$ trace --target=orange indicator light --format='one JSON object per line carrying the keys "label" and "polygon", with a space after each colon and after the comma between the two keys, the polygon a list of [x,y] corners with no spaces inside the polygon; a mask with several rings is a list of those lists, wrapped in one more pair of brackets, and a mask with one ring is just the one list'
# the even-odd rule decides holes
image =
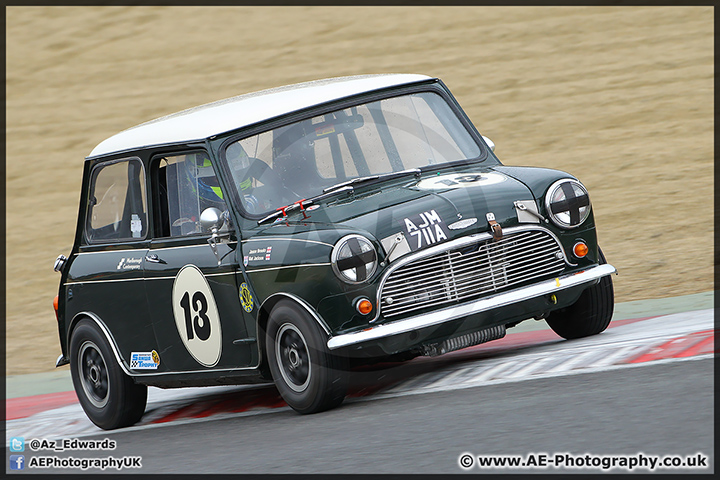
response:
{"label": "orange indicator light", "polygon": [[59,296],[55,296],[54,300],[53,301],[53,305],[56,316],[56,318],[59,322],[58,308],[59,310]]}
{"label": "orange indicator light", "polygon": [[358,302],[356,307],[359,313],[365,315],[369,314],[372,310],[372,303],[367,299],[363,299]]}
{"label": "orange indicator light", "polygon": [[588,252],[588,248],[586,244],[583,242],[579,242],[574,245],[573,250],[574,255],[578,258],[582,258],[586,256]]}

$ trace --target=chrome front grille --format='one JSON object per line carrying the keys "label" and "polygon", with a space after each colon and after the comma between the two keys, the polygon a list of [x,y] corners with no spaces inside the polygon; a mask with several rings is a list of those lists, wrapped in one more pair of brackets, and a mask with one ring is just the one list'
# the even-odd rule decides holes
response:
{"label": "chrome front grille", "polygon": [[416,260],[398,268],[390,274],[383,285],[380,296],[382,314],[387,318],[430,307],[443,307],[487,295],[515,285],[538,279],[551,278],[562,272],[565,262],[559,245],[552,235],[542,230],[530,230],[507,235],[495,243],[490,239]]}

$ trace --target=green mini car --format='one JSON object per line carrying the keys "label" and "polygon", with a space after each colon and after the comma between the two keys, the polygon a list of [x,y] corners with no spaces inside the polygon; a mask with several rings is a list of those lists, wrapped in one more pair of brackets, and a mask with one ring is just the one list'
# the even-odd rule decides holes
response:
{"label": "green mini car", "polygon": [[100,143],[85,160],[76,235],[70,256],[59,255],[54,267],[62,276],[55,304],[62,353],[56,366],[69,364],[78,398],[89,418],[103,430],[132,425],[141,419],[146,405],[147,386],[172,387],[273,382],[286,402],[299,413],[313,413],[340,405],[346,394],[349,369],[365,363],[406,360],[419,355],[437,355],[504,337],[506,330],[524,320],[543,318],[561,337],[574,338],[601,333],[610,323],[614,302],[611,275],[615,272],[598,247],[589,192],[574,176],[553,169],[502,166],[489,139],[481,136],[440,79],[409,73],[327,79],[251,93],[186,110],[128,129]]}

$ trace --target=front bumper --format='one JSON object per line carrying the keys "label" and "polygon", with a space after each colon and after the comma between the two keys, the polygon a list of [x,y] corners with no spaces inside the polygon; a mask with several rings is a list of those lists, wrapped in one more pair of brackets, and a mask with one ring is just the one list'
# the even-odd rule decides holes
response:
{"label": "front bumper", "polygon": [[449,307],[397,321],[368,328],[362,331],[334,336],[328,340],[327,345],[330,350],[380,339],[428,327],[440,325],[460,318],[557,292],[569,288],[596,281],[605,276],[616,273],[616,268],[608,264],[603,264],[578,272],[561,276],[555,279],[549,280],[465,303],[460,305]]}

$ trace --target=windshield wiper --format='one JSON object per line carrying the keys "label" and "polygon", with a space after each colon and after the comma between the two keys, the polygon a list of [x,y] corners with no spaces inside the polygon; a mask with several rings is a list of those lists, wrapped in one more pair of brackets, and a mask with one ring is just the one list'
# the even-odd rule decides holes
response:
{"label": "windshield wiper", "polygon": [[357,178],[336,184],[330,187],[323,189],[323,193],[328,193],[347,186],[353,186],[381,179],[387,179],[405,176],[409,174],[413,174],[417,176],[421,174],[421,170],[417,168],[413,168],[400,171],[362,177]]}
{"label": "windshield wiper", "polygon": [[268,221],[288,216],[288,214],[299,211],[303,211],[306,207],[341,193],[354,191],[354,187],[360,184],[382,179],[387,179],[405,176],[411,174],[418,176],[421,174],[421,170],[416,168],[399,171],[362,177],[343,182],[324,189],[322,194],[310,198],[297,201],[290,205],[279,208],[274,212],[259,220],[258,225],[262,224]]}
{"label": "windshield wiper", "polygon": [[304,211],[306,207],[330,197],[346,192],[350,192],[353,191],[353,187],[345,185],[347,186],[341,186],[329,192],[324,192],[324,193],[310,198],[297,201],[290,205],[278,208],[276,211],[263,218],[258,221],[258,225],[262,224],[270,220],[274,220],[283,217],[287,217],[288,214],[298,211]]}

